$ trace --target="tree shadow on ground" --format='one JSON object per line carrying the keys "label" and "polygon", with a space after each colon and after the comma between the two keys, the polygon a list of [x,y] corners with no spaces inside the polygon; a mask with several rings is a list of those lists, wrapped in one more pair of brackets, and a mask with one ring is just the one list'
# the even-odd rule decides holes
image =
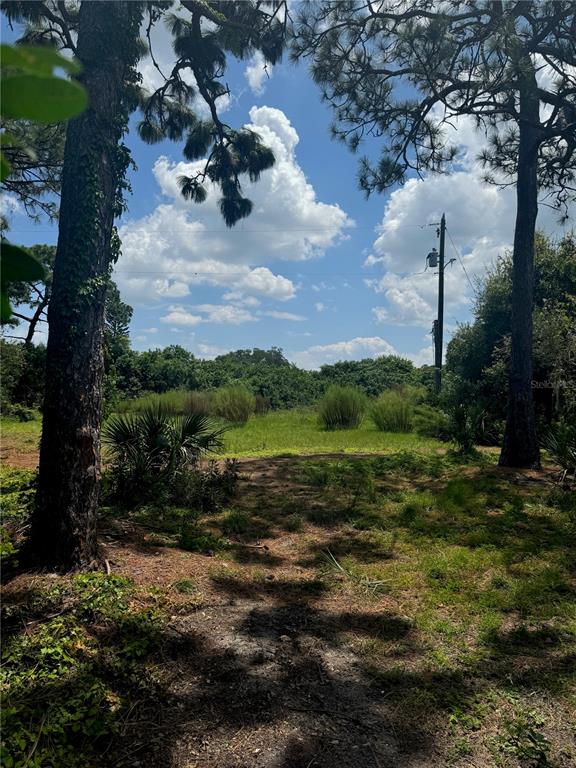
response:
{"label": "tree shadow on ground", "polygon": [[375,563],[392,559],[394,554],[390,546],[384,544],[376,538],[370,536],[370,532],[361,532],[350,530],[339,535],[334,535],[320,542],[310,544],[308,548],[310,554],[299,560],[298,564],[307,567],[317,566],[325,562],[325,554],[328,550],[337,559],[351,555],[355,560],[365,563]]}
{"label": "tree shadow on ground", "polygon": [[221,575],[212,577],[212,582],[218,589],[232,597],[254,600],[265,596],[282,601],[303,602],[318,600],[328,589],[328,585],[319,578],[297,579],[282,578],[276,579],[271,575],[267,578],[261,579],[239,578],[231,576]]}
{"label": "tree shadow on ground", "polygon": [[266,547],[259,548],[247,546],[236,543],[231,546],[229,551],[234,560],[240,564],[251,565],[258,565],[264,567],[279,567],[287,560],[283,557],[273,553]]}
{"label": "tree shadow on ground", "polygon": [[[426,663],[413,622],[395,613],[322,610],[308,602],[293,602],[289,584],[280,584],[273,604],[263,602],[260,594],[251,594],[243,600],[200,609],[188,615],[173,617],[166,626],[149,624],[148,613],[103,620],[86,608],[74,615],[98,646],[88,645],[60,624],[63,618],[54,602],[20,611],[20,623],[37,622],[30,632],[57,613],[55,629],[71,639],[76,666],[47,680],[34,680],[35,657],[29,658],[31,672],[25,698],[35,707],[25,726],[39,736],[39,750],[48,746],[56,717],[67,733],[69,749],[83,749],[94,766],[177,768],[197,762],[210,768],[408,768],[412,765],[442,766],[443,731],[452,712],[469,712],[494,683],[511,689],[557,690],[561,679],[566,684],[575,659],[563,650],[564,635],[555,628],[494,633],[485,643],[491,654],[454,670],[436,670]],[[62,702],[91,702],[94,695],[94,720],[87,719],[77,733],[74,719],[62,720]],[[380,640],[377,663],[354,653],[348,642],[351,636]],[[386,649],[386,642],[405,644],[405,657]],[[58,764],[65,768],[72,757],[66,752]],[[41,663],[59,664],[59,652]],[[124,704],[115,710],[115,697],[122,697]]]}
{"label": "tree shadow on ground", "polygon": [[[223,634],[222,614],[208,615],[208,627],[184,617],[175,639],[164,647],[164,655],[173,665],[172,701],[162,713],[162,724],[171,732],[165,743],[173,746],[170,760],[165,753],[150,756],[145,765],[180,765],[184,756],[204,742],[204,764],[226,768],[304,768],[313,764],[319,768],[409,765],[410,756],[433,749],[434,728],[429,725],[436,712],[420,713],[420,723],[405,724],[388,705],[391,690],[383,691],[381,681],[375,682],[341,640],[347,631],[361,632],[380,637],[405,639],[413,628],[403,617],[321,612],[308,606],[286,606],[237,608],[235,619]],[[442,684],[453,687],[453,682],[446,678]],[[182,684],[193,679],[194,685]]]}

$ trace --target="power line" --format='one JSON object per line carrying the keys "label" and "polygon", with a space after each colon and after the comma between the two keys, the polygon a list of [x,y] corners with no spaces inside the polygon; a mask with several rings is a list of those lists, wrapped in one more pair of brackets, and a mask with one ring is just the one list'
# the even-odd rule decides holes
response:
{"label": "power line", "polygon": [[456,254],[469,284],[473,291],[475,291],[474,286],[468,274],[462,259],[459,251],[456,247],[449,231],[447,231],[449,239]]}
{"label": "power line", "polygon": [[[233,228],[202,229],[198,231],[197,235],[212,234],[229,234],[233,235],[239,232],[253,234],[269,234],[299,232],[325,232],[338,231],[345,227],[351,230],[371,230],[381,235],[385,232],[377,232],[379,225],[351,225],[339,224],[329,227],[312,227],[260,229],[248,229],[240,227]],[[413,228],[423,229],[433,226],[437,226],[436,222],[428,224],[403,224],[395,227],[387,232],[390,233],[398,229]],[[11,227],[6,232],[7,234],[18,232],[38,232],[38,227]],[[166,227],[155,227],[154,232],[172,232],[174,228]],[[124,223],[119,223],[118,226],[123,227]],[[192,225],[198,221],[188,222]]]}
{"label": "power line", "polygon": [[[249,267],[249,271],[240,271],[234,272],[226,271],[220,272],[214,271],[202,272],[196,271],[188,273],[181,267],[176,267],[172,269],[154,270],[144,270],[114,269],[112,273],[117,274],[138,276],[155,275],[168,277],[171,279],[176,279],[191,280],[195,278],[226,277],[232,278],[250,276],[252,269],[257,269],[260,267]],[[371,280],[378,279],[379,275],[367,272],[352,272],[329,271],[325,272],[308,272],[304,274],[300,273],[292,276],[293,279],[304,280],[312,278],[356,277]],[[396,273],[400,279],[404,279],[424,274],[426,270],[410,273]],[[286,277],[284,274],[279,276]]]}

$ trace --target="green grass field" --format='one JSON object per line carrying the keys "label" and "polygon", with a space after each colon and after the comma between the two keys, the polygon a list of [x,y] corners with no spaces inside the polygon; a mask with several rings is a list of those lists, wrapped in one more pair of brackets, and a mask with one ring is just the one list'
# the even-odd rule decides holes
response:
{"label": "green grass field", "polygon": [[324,453],[381,453],[402,450],[417,450],[423,452],[432,452],[445,446],[442,442],[412,434],[378,432],[369,420],[365,420],[359,429],[328,431],[322,429],[318,426],[316,414],[311,411],[293,411],[275,411],[263,416],[253,417],[245,426],[231,428],[225,435],[225,453],[226,457],[273,456],[287,454],[300,455]]}
{"label": "green grass field", "polygon": [[[351,430],[325,431],[318,426],[316,414],[312,411],[294,410],[290,411],[274,411],[262,416],[253,416],[245,426],[232,427],[225,433],[223,457],[259,457],[289,455],[305,455],[329,453],[385,453],[403,450],[415,450],[422,453],[429,453],[446,448],[446,444],[432,439],[419,436],[414,433],[393,433],[379,432],[366,418],[360,428]],[[14,461],[15,457],[33,460],[37,452],[41,428],[40,419],[23,423],[12,419],[3,419],[1,423],[2,443],[2,460],[20,465],[22,461]]]}

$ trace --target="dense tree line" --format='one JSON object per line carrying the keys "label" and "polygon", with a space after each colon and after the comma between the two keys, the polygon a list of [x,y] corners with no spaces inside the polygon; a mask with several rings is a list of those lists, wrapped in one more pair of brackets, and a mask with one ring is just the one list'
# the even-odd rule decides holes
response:
{"label": "dense tree line", "polygon": [[[432,368],[416,368],[409,360],[393,356],[323,365],[318,371],[303,370],[290,363],[280,348],[237,350],[209,360],[201,360],[179,345],[139,352],[130,349],[129,330],[132,308],[122,301],[116,285],[110,281],[106,302],[104,342],[106,375],[105,380],[106,413],[110,413],[120,401],[149,393],[160,393],[175,389],[210,391],[242,381],[253,393],[268,398],[273,409],[306,406],[316,402],[330,385],[357,386],[371,398],[390,388],[421,384],[432,391]],[[546,422],[564,418],[576,418],[576,240],[571,235],[556,243],[541,234],[536,237],[534,331],[534,368],[533,385],[538,417]],[[446,366],[446,387],[442,403],[447,407],[458,402],[474,402],[483,408],[494,437],[501,437],[506,413],[508,359],[510,354],[512,261],[507,253],[489,270],[477,291],[473,321],[459,327],[448,346]],[[33,408],[41,407],[44,388],[45,346],[3,341],[1,358],[2,394],[5,412],[15,405]],[[28,295],[25,286],[15,285],[13,291]],[[40,294],[45,290],[41,284],[35,284]]]}
{"label": "dense tree line", "polygon": [[[207,391],[241,382],[253,392],[267,398],[272,408],[277,409],[312,405],[331,384],[359,386],[368,396],[374,396],[387,389],[422,383],[422,374],[410,361],[393,356],[323,365],[319,371],[303,370],[290,363],[279,348],[268,350],[253,349],[231,352],[211,360],[200,360],[181,346],[172,345],[165,348],[139,352],[129,349],[128,337],[108,337],[106,348],[107,371],[105,385],[106,412],[110,413],[120,401],[149,393],[160,393],[175,389],[183,389]],[[3,398],[7,413],[14,404],[41,408],[44,379],[45,347],[2,342]]]}

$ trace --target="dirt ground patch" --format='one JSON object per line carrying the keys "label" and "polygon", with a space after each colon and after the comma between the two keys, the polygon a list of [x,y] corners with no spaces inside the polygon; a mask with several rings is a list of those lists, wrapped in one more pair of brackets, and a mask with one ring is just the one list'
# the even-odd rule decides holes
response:
{"label": "dirt ground patch", "polygon": [[39,436],[33,436],[27,435],[24,437],[19,433],[11,434],[3,430],[0,441],[0,463],[21,469],[36,469],[38,465],[39,449]]}

